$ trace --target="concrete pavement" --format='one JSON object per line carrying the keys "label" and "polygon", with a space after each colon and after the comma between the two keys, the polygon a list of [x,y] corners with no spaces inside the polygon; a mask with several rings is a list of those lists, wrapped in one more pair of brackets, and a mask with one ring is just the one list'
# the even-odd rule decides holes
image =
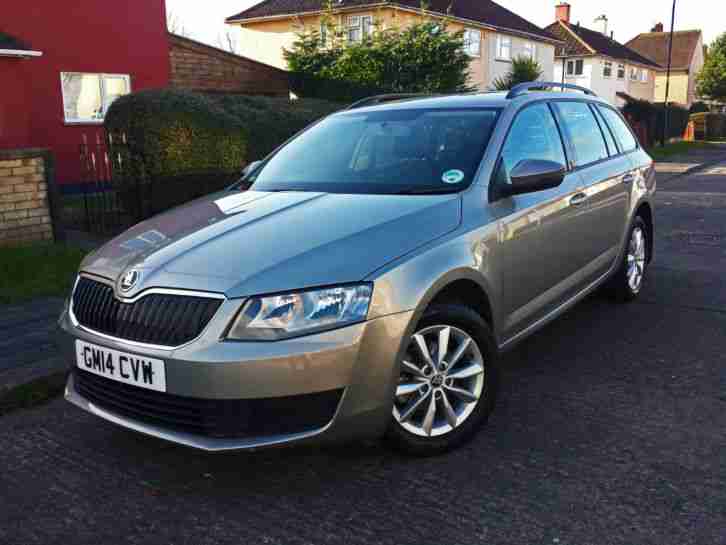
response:
{"label": "concrete pavement", "polygon": [[690,173],[695,173],[700,170],[718,164],[726,158],[726,143],[715,143],[709,148],[691,150],[686,154],[673,156],[663,161],[656,163],[656,168],[661,182],[665,182]]}

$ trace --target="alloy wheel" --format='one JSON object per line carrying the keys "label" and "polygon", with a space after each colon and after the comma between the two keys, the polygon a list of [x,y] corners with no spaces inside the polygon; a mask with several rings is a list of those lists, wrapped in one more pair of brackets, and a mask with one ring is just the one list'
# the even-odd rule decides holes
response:
{"label": "alloy wheel", "polygon": [[628,247],[627,262],[627,274],[628,286],[633,293],[637,294],[641,290],[645,270],[646,256],[646,242],[645,235],[642,228],[638,226],[633,229]]}
{"label": "alloy wheel", "polygon": [[455,327],[442,325],[425,328],[413,335],[402,364],[394,401],[393,416],[402,427],[413,434],[424,437],[432,437],[444,435],[459,427],[471,415],[485,391],[486,375],[482,354],[476,342],[469,334]]}

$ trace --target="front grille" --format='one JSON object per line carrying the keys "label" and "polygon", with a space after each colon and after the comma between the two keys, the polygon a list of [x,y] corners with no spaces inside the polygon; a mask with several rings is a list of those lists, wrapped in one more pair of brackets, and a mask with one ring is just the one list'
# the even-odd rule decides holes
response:
{"label": "front grille", "polygon": [[78,369],[74,371],[76,390],[85,398],[99,407],[138,421],[178,431],[218,438],[250,438],[290,434],[316,430],[322,428],[332,420],[343,393],[342,389],[318,393],[276,398],[268,398],[249,400],[209,400],[184,397],[148,390],[117,382]]}
{"label": "front grille", "polygon": [[78,282],[73,296],[72,307],[76,319],[82,326],[120,339],[163,346],[176,347],[192,340],[200,335],[222,303],[220,299],[181,295],[161,294],[151,293],[132,303],[124,303],[115,298],[112,286],[82,276]]}

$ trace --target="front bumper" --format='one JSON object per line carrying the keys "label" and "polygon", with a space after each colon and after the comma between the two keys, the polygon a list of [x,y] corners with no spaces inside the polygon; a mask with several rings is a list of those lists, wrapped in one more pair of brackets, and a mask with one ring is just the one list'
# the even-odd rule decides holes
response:
{"label": "front bumper", "polygon": [[277,342],[222,342],[212,323],[200,339],[180,349],[164,350],[145,348],[94,334],[75,326],[65,311],[59,322],[59,345],[69,364],[75,365],[75,339],[126,352],[161,359],[166,362],[167,394],[198,400],[253,400],[305,395],[336,390],[343,390],[340,401],[329,422],[323,426],[304,427],[291,433],[233,437],[217,437],[194,433],[132,417],[113,410],[113,406],[91,401],[81,394],[73,374],[69,378],[65,394],[66,399],[82,409],[121,426],[150,436],[209,451],[219,451],[260,448],[291,443],[324,442],[381,436],[390,417],[397,372],[396,363],[412,317],[410,312],[396,314],[329,332]]}

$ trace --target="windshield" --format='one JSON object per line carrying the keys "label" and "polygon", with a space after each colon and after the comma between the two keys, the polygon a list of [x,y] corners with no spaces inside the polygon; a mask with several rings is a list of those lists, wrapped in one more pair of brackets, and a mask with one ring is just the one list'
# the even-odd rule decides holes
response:
{"label": "windshield", "polygon": [[245,181],[253,184],[251,189],[258,191],[316,191],[334,193],[423,194],[458,192],[471,184],[493,131],[500,109],[422,109],[418,110],[387,110],[364,113],[354,111],[329,117],[300,135],[281,149]]}

